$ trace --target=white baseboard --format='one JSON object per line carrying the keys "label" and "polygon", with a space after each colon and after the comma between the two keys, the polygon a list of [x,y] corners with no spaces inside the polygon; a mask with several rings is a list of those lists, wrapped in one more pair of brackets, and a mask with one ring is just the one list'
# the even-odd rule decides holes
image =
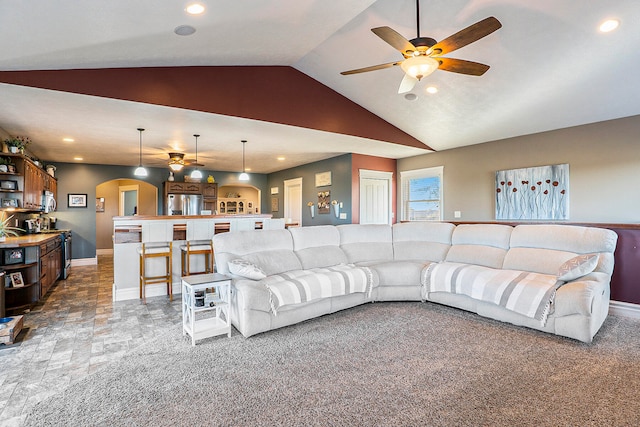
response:
{"label": "white baseboard", "polygon": [[96,251],[96,255],[113,255],[113,248],[109,248],[105,249],[97,249]]}
{"label": "white baseboard", "polygon": [[[112,291],[113,301],[121,301],[139,299],[139,288],[138,286],[131,288],[116,289],[114,282]],[[147,298],[167,295],[166,290],[166,283],[159,283],[157,284],[151,284],[146,286],[145,293]],[[181,294],[181,283],[173,283],[172,288],[173,296]]]}
{"label": "white baseboard", "polygon": [[636,304],[629,303],[611,300],[609,308],[609,314],[640,319],[640,305]]}
{"label": "white baseboard", "polygon": [[71,262],[71,267],[81,266],[96,265],[97,265],[97,256],[92,258],[72,259]]}

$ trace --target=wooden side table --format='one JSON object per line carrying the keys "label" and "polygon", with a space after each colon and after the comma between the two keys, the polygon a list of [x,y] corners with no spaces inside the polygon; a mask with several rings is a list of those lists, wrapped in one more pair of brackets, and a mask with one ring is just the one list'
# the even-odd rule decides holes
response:
{"label": "wooden side table", "polygon": [[182,278],[182,297],[183,335],[190,335],[194,347],[197,340],[225,334],[231,337],[230,302],[230,295],[231,279],[227,276],[217,273],[186,276]]}

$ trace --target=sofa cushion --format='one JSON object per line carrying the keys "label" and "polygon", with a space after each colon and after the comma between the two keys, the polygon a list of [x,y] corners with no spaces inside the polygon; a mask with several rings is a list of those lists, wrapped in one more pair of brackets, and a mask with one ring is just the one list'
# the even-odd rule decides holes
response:
{"label": "sofa cushion", "polygon": [[368,267],[375,272],[378,277],[378,286],[388,287],[407,286],[412,286],[419,287],[421,282],[421,272],[431,264],[429,261],[417,261],[407,260],[405,261],[399,261],[381,262],[372,264]]}
{"label": "sofa cushion", "polygon": [[394,260],[443,261],[451,246],[453,230],[456,229],[454,225],[450,223],[415,221],[416,222],[398,223],[393,225],[392,230],[394,256]]}
{"label": "sofa cushion", "polygon": [[217,271],[223,274],[229,273],[228,262],[237,258],[242,258],[254,264],[264,271],[267,276],[291,270],[303,268],[293,250],[293,243],[291,235],[287,229],[280,230],[244,231],[236,231],[218,234],[213,237],[213,242],[216,267]]}
{"label": "sofa cushion", "polygon": [[514,228],[511,236],[510,249],[505,257],[504,268],[525,270],[548,274],[556,274],[562,264],[577,255],[599,253],[598,264],[594,270],[612,275],[614,260],[613,255],[617,240],[617,234],[611,230],[591,227],[551,224],[541,224],[539,225],[519,225]]}
{"label": "sofa cushion", "polygon": [[599,256],[596,254],[583,254],[572,258],[561,265],[557,272],[558,280],[567,281],[571,281],[590,273],[596,268]]}
{"label": "sofa cushion", "polygon": [[555,275],[548,275],[516,270],[496,269],[476,265],[445,262],[431,265],[424,277],[425,281],[424,286],[429,293],[442,292],[465,295],[477,300],[492,303],[520,314],[540,321],[543,327],[546,322],[556,291],[562,284]]}
{"label": "sofa cushion", "polygon": [[290,229],[293,240],[294,250],[300,261],[304,269],[335,266],[334,265],[349,263],[347,257],[340,247],[340,235],[336,227],[327,225],[327,226],[296,227]]}
{"label": "sofa cushion", "polygon": [[381,261],[394,259],[393,258],[392,229],[390,225],[380,224],[349,224],[337,226],[340,236],[340,246],[346,255],[350,263],[358,263],[370,261]]}
{"label": "sofa cushion", "polygon": [[474,264],[494,268],[500,268],[503,266],[504,258],[509,248],[510,237],[513,227],[505,225],[493,224],[476,224],[466,225],[458,225],[453,232],[452,241],[452,246],[446,256],[446,261],[451,262]]}
{"label": "sofa cushion", "polygon": [[302,269],[302,266],[298,258],[293,251],[287,250],[271,250],[252,253],[242,256],[243,259],[254,264],[263,271],[268,276],[283,273],[288,271]]}
{"label": "sofa cushion", "polygon": [[367,267],[358,267],[352,265],[342,265],[326,268],[319,268],[308,270],[295,271],[269,276],[259,282],[268,289],[272,313],[276,315],[279,308],[283,306],[305,303],[310,301],[355,293],[365,293],[370,296],[372,283],[372,273]]}
{"label": "sofa cushion", "polygon": [[266,277],[264,271],[254,264],[240,258],[238,258],[228,262],[229,272],[235,275],[254,280],[258,280],[262,279]]}

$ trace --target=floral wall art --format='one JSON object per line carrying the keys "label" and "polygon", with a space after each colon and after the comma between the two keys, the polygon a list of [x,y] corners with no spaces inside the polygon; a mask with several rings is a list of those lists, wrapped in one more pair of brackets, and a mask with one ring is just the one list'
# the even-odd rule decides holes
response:
{"label": "floral wall art", "polygon": [[564,220],[569,219],[569,164],[564,164],[497,171],[495,195],[496,199],[496,220]]}

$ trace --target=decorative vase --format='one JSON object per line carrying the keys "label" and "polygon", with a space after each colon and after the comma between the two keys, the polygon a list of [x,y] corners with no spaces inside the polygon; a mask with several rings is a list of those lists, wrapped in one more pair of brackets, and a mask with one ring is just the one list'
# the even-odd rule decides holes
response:
{"label": "decorative vase", "polygon": [[10,152],[14,154],[17,154],[19,151],[18,147],[14,146],[10,146],[9,149]]}
{"label": "decorative vase", "polygon": [[315,213],[315,205],[313,205],[309,207],[312,219],[313,217],[314,219]]}
{"label": "decorative vase", "polygon": [[2,152],[5,153],[9,153],[9,148],[6,143],[3,142],[2,145]]}
{"label": "decorative vase", "polygon": [[333,207],[334,207],[334,211],[336,218],[339,218],[340,212],[340,208],[338,204],[334,204]]}

